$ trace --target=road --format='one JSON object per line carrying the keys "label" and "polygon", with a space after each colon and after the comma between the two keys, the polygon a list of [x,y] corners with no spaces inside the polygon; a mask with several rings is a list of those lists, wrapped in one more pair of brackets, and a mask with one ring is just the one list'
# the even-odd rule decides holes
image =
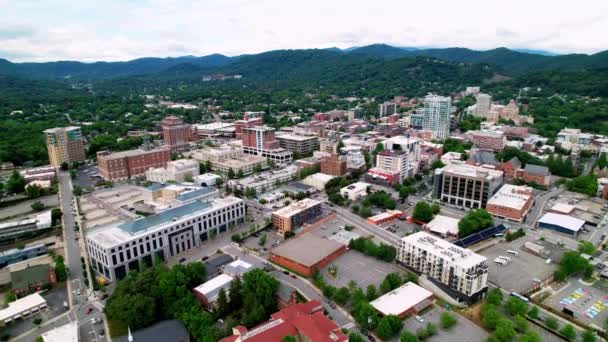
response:
{"label": "road", "polygon": [[341,219],[345,222],[352,225],[362,229],[373,235],[378,239],[385,243],[393,246],[398,247],[401,239],[400,237],[381,228],[371,224],[364,219],[354,214],[348,210],[338,206],[334,205],[332,208]]}

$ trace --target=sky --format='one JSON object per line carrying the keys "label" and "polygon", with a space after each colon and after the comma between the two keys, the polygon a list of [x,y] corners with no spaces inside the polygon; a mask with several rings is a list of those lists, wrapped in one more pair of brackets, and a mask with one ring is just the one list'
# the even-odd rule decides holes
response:
{"label": "sky", "polygon": [[0,57],[16,62],[38,62],[64,60],[93,61],[120,61],[143,57],[170,57],[219,53],[230,56],[281,49],[324,48],[334,47],[345,48],[380,43],[412,47],[463,47],[480,50],[502,47],[543,50],[559,53],[594,53],[608,49],[608,0],[470,0],[466,1],[440,0],[203,0],[195,1],[173,0],[0,0]]}

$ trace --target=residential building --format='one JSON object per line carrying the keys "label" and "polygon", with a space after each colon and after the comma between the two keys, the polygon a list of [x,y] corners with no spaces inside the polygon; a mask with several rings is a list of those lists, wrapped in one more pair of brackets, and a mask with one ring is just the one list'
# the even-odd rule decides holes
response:
{"label": "residential building", "polygon": [[323,313],[323,305],[317,300],[313,300],[308,302],[292,304],[271,315],[270,320],[260,325],[249,330],[245,327],[240,325],[233,328],[233,335],[221,339],[220,342],[269,342],[280,341],[286,336],[294,336],[297,341],[334,342],[344,342],[348,341],[348,337],[341,331],[340,327]]}
{"label": "residential building", "polygon": [[231,196],[224,198],[218,198],[210,202],[194,201],[184,205],[166,210],[156,214],[126,222],[118,223],[90,230],[86,237],[90,264],[96,273],[111,281],[123,279],[130,270],[140,270],[140,265],[152,266],[154,260],[163,261],[193,248],[200,248],[202,242],[207,240],[212,236],[227,232],[230,226],[244,221],[246,208],[243,200]]}
{"label": "residential building", "polygon": [[276,136],[280,147],[292,152],[298,156],[305,156],[312,155],[313,152],[319,150],[319,139],[317,136],[309,135],[284,134]]}
{"label": "residential building", "polygon": [[320,170],[322,173],[339,177],[345,175],[347,172],[347,162],[346,158],[334,153],[327,157],[322,159],[320,165]]}
{"label": "residential building", "polygon": [[454,162],[442,168],[435,170],[434,181],[433,197],[447,203],[460,207],[475,209],[485,207],[488,200],[498,189],[502,185],[503,179],[503,172],[496,170]]}
{"label": "residential building", "polygon": [[517,186],[509,184],[505,184],[491,197],[486,206],[486,210],[492,215],[501,218],[521,222],[524,220],[534,201],[533,188],[526,186]]}
{"label": "residential building", "polygon": [[221,274],[213,278],[198,286],[192,290],[195,296],[204,307],[209,310],[212,309],[216,302],[219,294],[221,290],[224,290],[226,295],[228,295],[230,286],[234,279],[232,276],[225,274]]}
{"label": "residential building", "polygon": [[55,171],[55,167],[51,166],[44,166],[46,167],[41,167],[24,170],[19,172],[27,182],[38,180],[45,180],[52,181],[56,175]]}
{"label": "residential building", "polygon": [[365,159],[365,155],[359,151],[351,151],[346,154],[347,167],[347,171],[362,171],[366,169],[367,165]]}
{"label": "residential building", "polygon": [[424,128],[424,124],[425,116],[424,112],[415,112],[411,114],[410,115],[410,126],[415,129],[422,129]]}
{"label": "residential building", "polygon": [[526,166],[522,169],[518,169],[515,174],[515,178],[523,181],[527,183],[533,183],[542,186],[549,186],[551,182],[551,174],[547,166],[543,166],[530,164],[526,164]]}
{"label": "residential building", "polygon": [[412,314],[417,314],[433,304],[434,294],[412,282],[407,282],[407,283],[389,292],[374,300],[370,303],[382,316],[393,315],[403,318]]}
{"label": "residential building", "polygon": [[113,153],[109,151],[101,151],[97,152],[97,162],[99,175],[106,180],[115,181],[126,180],[132,177],[144,176],[147,170],[151,168],[164,168],[171,159],[171,150],[167,147],[160,147],[151,149],[141,149],[118,152]]}
{"label": "residential building", "polygon": [[274,129],[269,127],[261,126],[256,126],[254,127],[243,127],[241,135],[242,139],[243,151],[247,154],[255,155],[263,157],[273,161],[276,165],[285,165],[291,163],[293,156],[292,152],[286,150],[280,147],[279,141],[275,137]]}
{"label": "residential building", "polygon": [[51,228],[52,222],[52,218],[51,211],[46,211],[46,212],[39,214],[32,218],[24,219],[10,222],[0,223],[0,240],[6,240],[15,238],[25,234],[31,233],[33,232]]}
{"label": "residential building", "polygon": [[160,183],[166,183],[170,181],[181,183],[187,181],[193,181],[193,177],[198,176],[200,168],[198,161],[193,159],[181,159],[167,162],[166,167],[148,169],[145,174],[148,181]]}
{"label": "residential building", "polygon": [[451,99],[448,97],[444,97],[436,95],[427,95],[424,100],[424,115],[423,128],[432,132],[432,139],[443,140],[449,137],[450,125],[451,103]]}
{"label": "residential building", "polygon": [[379,105],[379,116],[380,118],[384,117],[389,116],[396,113],[396,104],[392,102],[385,102]]}
{"label": "residential building", "polygon": [[482,299],[487,291],[488,269],[485,263],[486,258],[467,249],[461,248],[449,242],[421,231],[402,238],[398,249],[397,258],[398,262],[418,273],[426,275],[428,279],[453,298],[460,302],[472,303]]}
{"label": "residential building", "polygon": [[368,188],[370,188],[370,184],[363,182],[356,182],[340,189],[340,195],[345,198],[351,201],[356,201],[368,195]]}
{"label": "residential building", "polygon": [[248,155],[243,153],[242,149],[226,145],[214,148],[206,148],[192,151],[191,156],[194,159],[203,162],[209,161],[211,165],[212,170],[226,174],[231,170],[236,174],[240,171],[245,175],[251,174],[256,168],[260,169],[264,169],[268,168],[266,158],[255,155]]}
{"label": "residential building", "polygon": [[295,165],[289,165],[284,168],[276,170],[271,170],[252,175],[245,178],[229,180],[228,184],[233,190],[237,189],[243,192],[247,189],[254,189],[258,195],[259,194],[269,191],[277,187],[281,184],[295,179],[297,175],[298,169]]}
{"label": "residential building", "polygon": [[191,127],[189,124],[185,124],[181,118],[174,116],[167,116],[160,123],[163,133],[163,141],[166,146],[170,148],[171,152],[184,151],[188,149],[191,135]]}
{"label": "residential building", "polygon": [[467,134],[472,143],[478,148],[484,150],[496,151],[500,151],[504,149],[506,142],[506,138],[503,132],[499,131],[483,130],[478,131],[471,131],[467,132]]}
{"label": "residential building", "polygon": [[288,206],[278,210],[272,213],[272,220],[274,227],[280,235],[284,235],[289,232],[295,232],[296,229],[300,227],[305,223],[313,221],[321,215],[321,203],[322,202],[308,198],[303,199],[303,200],[293,203]]}
{"label": "residential building", "polygon": [[199,139],[210,138],[232,138],[236,137],[235,128],[235,124],[227,122],[212,122],[214,123],[202,124],[197,124],[193,125]]}
{"label": "residential building", "polygon": [[76,162],[80,162],[85,160],[85,142],[80,127],[72,126],[67,127],[47,129],[48,130],[43,131],[46,137],[46,143],[50,164],[54,167],[60,167],[63,162],[70,164]]}

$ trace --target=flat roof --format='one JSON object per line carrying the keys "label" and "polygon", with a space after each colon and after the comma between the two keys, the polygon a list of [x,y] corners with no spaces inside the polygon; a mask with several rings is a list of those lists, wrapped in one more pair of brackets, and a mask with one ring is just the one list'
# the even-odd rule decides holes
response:
{"label": "flat roof", "polygon": [[518,186],[509,184],[505,184],[488,200],[487,204],[517,209],[520,210],[531,200],[533,191],[532,188],[525,186]]}
{"label": "flat roof", "polygon": [[16,301],[9,303],[7,308],[0,310],[0,321],[4,321],[32,309],[37,308],[43,305],[46,305],[46,300],[37,292],[22,298],[16,300]]}
{"label": "flat roof", "polygon": [[191,200],[196,198],[216,191],[216,187],[203,187],[201,188],[196,190],[185,192],[177,196],[176,195],[176,200],[182,201],[186,201]]}
{"label": "flat roof", "polygon": [[494,170],[477,166],[460,163],[453,162],[441,169],[437,169],[436,172],[448,172],[453,174],[458,175],[477,178],[478,177],[491,178],[489,179],[499,178],[503,176],[503,171]]}
{"label": "flat roof", "polygon": [[120,224],[118,227],[128,233],[133,234],[174,220],[174,219],[206,209],[211,206],[207,203],[198,201],[194,201],[185,205],[169,209],[159,213]]}
{"label": "flat roof", "polygon": [[409,282],[395,289],[376,299],[370,303],[373,307],[384,315],[396,315],[398,316],[411,309],[411,308],[432,297],[433,293],[423,288],[412,282]]}
{"label": "flat roof", "polygon": [[278,139],[284,139],[296,141],[318,140],[318,136],[312,135],[301,135],[290,133],[286,133],[284,134],[276,135],[277,140]]}
{"label": "flat roof", "polygon": [[213,122],[215,123],[201,124],[194,124],[193,126],[198,130],[216,130],[224,128],[233,127],[235,123],[219,122]]}
{"label": "flat roof", "polygon": [[227,289],[230,285],[234,278],[226,274],[221,274],[200,285],[193,290],[200,293],[206,297],[209,302],[213,302],[217,297],[221,289]]}
{"label": "flat roof", "polygon": [[338,242],[327,239],[321,238],[311,233],[306,233],[304,234],[289,240],[271,250],[272,254],[292,260],[302,265],[310,267],[315,265],[329,255],[342,248],[344,245]]}
{"label": "flat roof", "polygon": [[454,218],[442,215],[436,215],[430,222],[425,225],[431,231],[439,234],[446,235],[446,234],[457,235],[459,231],[458,228],[459,219]]}
{"label": "flat roof", "polygon": [[224,266],[223,271],[224,273],[229,275],[234,276],[240,275],[245,273],[252,269],[253,265],[240,259],[238,259]]}
{"label": "flat roof", "polygon": [[312,207],[321,203],[320,201],[315,200],[308,198],[303,199],[303,200],[293,203],[286,207],[280,209],[274,212],[273,211],[273,215],[277,215],[283,217],[290,217],[302,211]]}
{"label": "flat roof", "polygon": [[466,269],[473,267],[487,260],[487,258],[481,255],[475,253],[471,250],[459,247],[447,241],[429,234],[429,233],[421,231],[402,238],[401,240],[407,243],[415,246],[428,252],[441,259],[446,260],[463,268]]}
{"label": "flat roof", "polygon": [[41,335],[44,342],[78,342],[79,338],[78,337],[78,325],[76,321],[69,323],[62,326],[49,331]]}
{"label": "flat roof", "polygon": [[556,203],[549,209],[552,211],[556,211],[561,213],[568,214],[572,212],[575,208],[575,207],[566,203]]}
{"label": "flat roof", "polygon": [[124,151],[117,152],[113,152],[107,155],[102,155],[101,158],[109,159],[122,158],[126,157],[143,155],[153,153],[164,151],[169,151],[169,148],[165,147],[156,147],[158,148],[148,149],[150,150],[139,149]]}
{"label": "flat roof", "polygon": [[369,183],[361,182],[356,182],[340,189],[340,191],[357,191],[366,190],[369,185],[370,187],[370,184]]}
{"label": "flat roof", "polygon": [[546,213],[537,221],[540,223],[555,225],[576,232],[578,232],[584,225],[586,221],[566,215],[554,213]]}

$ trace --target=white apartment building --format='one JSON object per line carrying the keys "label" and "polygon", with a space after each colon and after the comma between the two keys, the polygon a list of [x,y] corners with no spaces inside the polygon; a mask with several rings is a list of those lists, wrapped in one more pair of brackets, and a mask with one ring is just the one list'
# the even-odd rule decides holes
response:
{"label": "white apartment building", "polygon": [[442,239],[425,232],[417,232],[401,239],[397,255],[397,261],[416,272],[426,275],[432,282],[459,302],[472,303],[482,299],[487,291],[488,268],[485,263],[486,258],[467,249],[462,248]]}
{"label": "white apartment building", "polygon": [[230,225],[243,222],[246,214],[246,208],[243,200],[232,196],[224,198],[219,198],[209,202],[194,201],[184,205],[166,210],[156,214],[126,222],[117,223],[91,230],[87,235],[87,246],[91,267],[100,275],[111,281],[123,279],[129,271],[140,269],[141,265],[150,266],[157,262],[164,261],[185,251],[200,246],[202,242],[207,240],[213,235],[227,232]]}
{"label": "white apartment building", "polygon": [[424,100],[424,113],[423,128],[432,132],[432,138],[434,139],[443,140],[449,137],[450,127],[451,101],[450,97],[444,97],[436,95],[427,95]]}
{"label": "white apartment building", "polygon": [[241,179],[228,180],[228,185],[233,189],[238,189],[244,192],[247,188],[255,189],[256,193],[260,194],[278,187],[278,185],[295,179],[298,171],[298,167],[294,165],[290,165],[278,170],[270,170]]}
{"label": "white apartment building", "polygon": [[146,178],[148,181],[160,183],[166,183],[170,181],[183,182],[188,178],[192,178],[199,175],[199,161],[192,159],[182,159],[168,162],[166,167],[156,168],[152,168],[146,171]]}
{"label": "white apartment building", "polygon": [[347,170],[360,170],[365,169],[366,165],[364,154],[359,151],[352,151],[346,154],[347,166]]}

